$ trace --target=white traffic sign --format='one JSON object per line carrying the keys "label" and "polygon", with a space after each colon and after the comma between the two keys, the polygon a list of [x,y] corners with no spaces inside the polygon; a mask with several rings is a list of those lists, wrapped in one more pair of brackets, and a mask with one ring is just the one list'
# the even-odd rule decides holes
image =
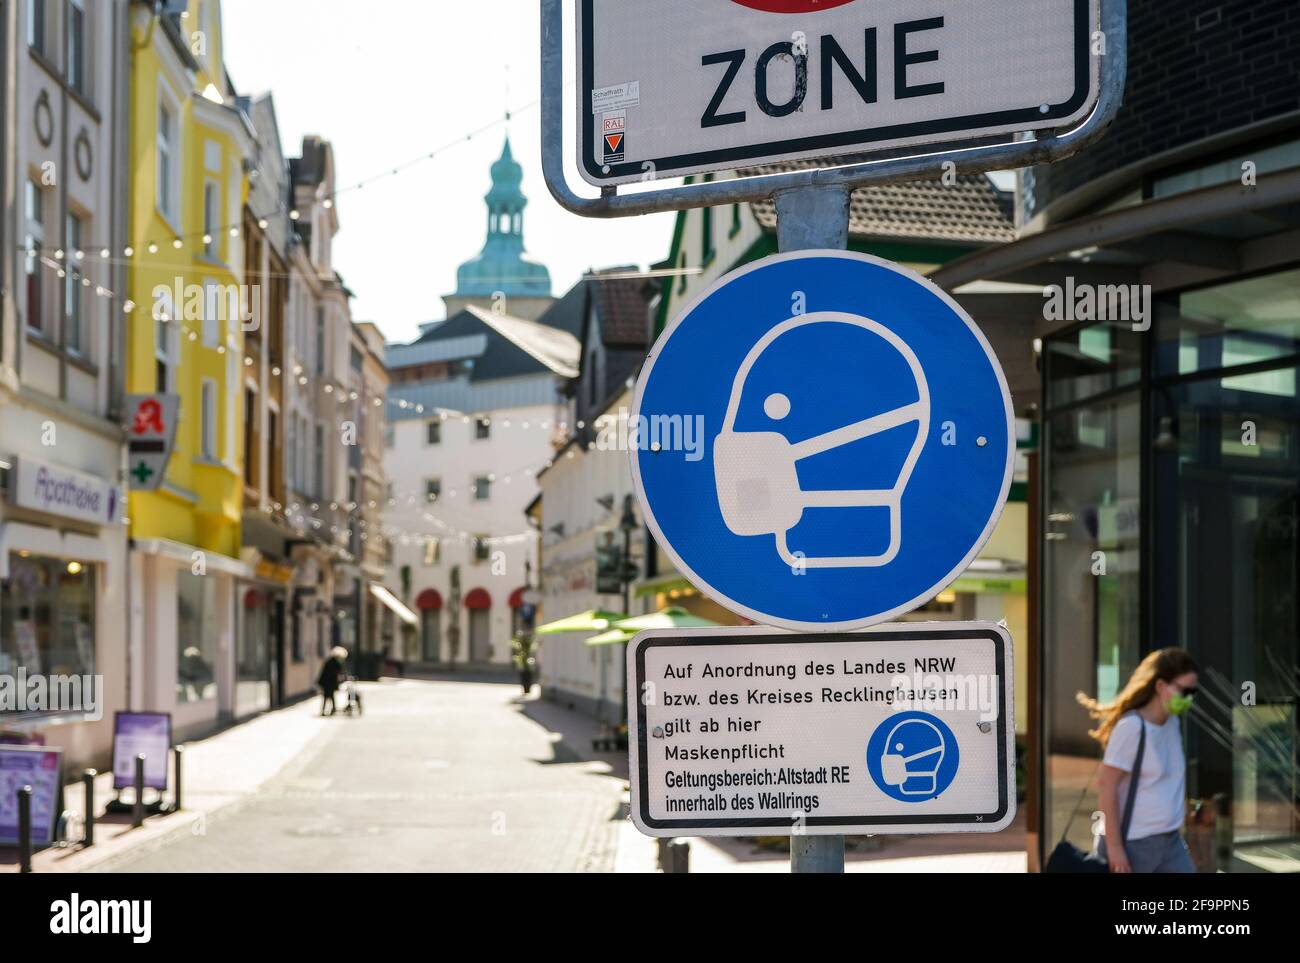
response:
{"label": "white traffic sign", "polygon": [[880,834],[999,831],[1011,823],[1016,810],[1012,646],[1006,630],[990,622],[896,623],[857,633],[802,636],[761,628],[652,630],[637,634],[627,648],[628,691],[637,694],[629,719],[631,814],[636,827],[649,836],[720,835]]}
{"label": "white traffic sign", "polygon": [[1038,129],[1070,127],[1092,111],[1100,92],[1100,57],[1093,54],[1093,35],[1100,30],[1099,0],[1000,0],[992,4],[965,0],[577,0],[579,168],[587,182],[602,186],[809,157],[822,158]]}

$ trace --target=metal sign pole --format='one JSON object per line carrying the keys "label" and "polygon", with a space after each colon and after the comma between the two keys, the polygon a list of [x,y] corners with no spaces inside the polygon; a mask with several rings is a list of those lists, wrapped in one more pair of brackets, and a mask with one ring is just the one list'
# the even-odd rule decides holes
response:
{"label": "metal sign pole", "polygon": [[[848,188],[837,186],[804,186],[776,193],[778,247],[781,253],[803,250],[847,249],[850,193]],[[818,835],[796,834],[790,837],[791,873],[843,873],[845,864],[845,844],[843,835]]]}

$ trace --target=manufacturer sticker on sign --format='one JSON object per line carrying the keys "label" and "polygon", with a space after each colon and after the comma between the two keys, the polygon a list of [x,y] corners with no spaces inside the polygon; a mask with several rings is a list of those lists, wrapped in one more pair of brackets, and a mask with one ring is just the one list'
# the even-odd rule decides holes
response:
{"label": "manufacturer sticker on sign", "polygon": [[[1102,52],[1099,0],[999,0],[998,4],[949,0],[577,0],[581,170],[586,181],[601,186],[640,180],[648,168],[663,178],[798,158],[827,157],[1040,129],[1070,127],[1087,116],[1099,99]],[[598,129],[600,113],[620,109],[638,132],[635,145],[622,144],[619,161]]]}

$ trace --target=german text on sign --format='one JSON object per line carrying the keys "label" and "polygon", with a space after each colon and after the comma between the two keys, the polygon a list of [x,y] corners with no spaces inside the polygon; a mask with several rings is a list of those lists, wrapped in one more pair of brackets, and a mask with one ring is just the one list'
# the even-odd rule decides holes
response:
{"label": "german text on sign", "polygon": [[992,623],[909,623],[878,627],[864,633],[800,636],[763,629],[668,630],[639,633],[628,646],[628,685],[636,700],[629,718],[633,820],[641,831],[653,836],[997,831],[1008,825],[1015,815],[1012,644],[1006,630]]}

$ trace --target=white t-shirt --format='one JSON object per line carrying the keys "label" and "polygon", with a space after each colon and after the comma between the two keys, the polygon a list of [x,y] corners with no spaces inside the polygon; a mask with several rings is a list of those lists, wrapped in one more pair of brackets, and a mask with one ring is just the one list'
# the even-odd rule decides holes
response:
{"label": "white t-shirt", "polygon": [[1185,815],[1185,764],[1179,719],[1172,715],[1161,726],[1146,722],[1135,711],[1122,716],[1113,729],[1103,757],[1103,764],[1131,773],[1120,780],[1118,791],[1118,803],[1122,820],[1142,725],[1146,727],[1146,742],[1128,839],[1138,839],[1183,828]]}

